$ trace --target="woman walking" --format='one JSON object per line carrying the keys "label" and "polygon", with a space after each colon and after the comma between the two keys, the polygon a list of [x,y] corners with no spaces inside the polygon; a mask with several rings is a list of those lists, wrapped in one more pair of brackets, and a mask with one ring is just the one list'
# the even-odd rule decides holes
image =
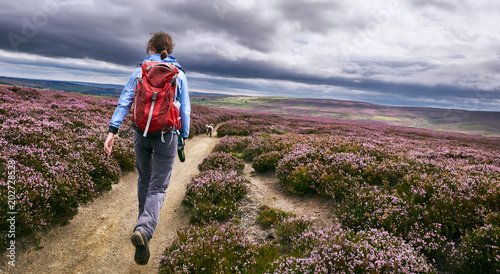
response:
{"label": "woman walking", "polygon": [[[139,175],[138,180],[138,189],[139,216],[131,238],[132,243],[136,248],[134,259],[137,264],[146,265],[150,257],[149,244],[159,220],[159,215],[166,195],[165,191],[169,184],[175,158],[177,154],[177,131],[164,132],[160,131],[147,133],[145,137],[138,128],[134,133],[134,146],[137,170]],[[179,71],[176,80],[176,88],[177,96],[180,100],[180,116],[182,125],[179,132],[182,138],[186,140],[189,135],[190,114],[191,110],[188,89],[187,80],[181,66],[171,54],[174,47],[172,39],[169,35],[163,32],[158,32],[151,37],[147,44],[146,51],[149,55],[143,62],[149,61],[164,62],[175,65]],[[139,66],[132,74],[121,95],[116,109],[110,121],[107,138],[104,144],[104,149],[107,154],[111,154],[115,135],[118,131],[125,117],[129,113],[134,97],[134,93],[137,83],[137,79],[143,71]]]}

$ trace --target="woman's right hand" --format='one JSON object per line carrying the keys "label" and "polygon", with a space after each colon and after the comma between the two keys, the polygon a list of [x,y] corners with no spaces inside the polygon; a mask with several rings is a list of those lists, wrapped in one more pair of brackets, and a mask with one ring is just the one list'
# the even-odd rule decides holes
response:
{"label": "woman's right hand", "polygon": [[109,132],[107,136],[106,140],[104,144],[104,151],[109,155],[111,154],[113,145],[114,143],[114,134],[110,132]]}

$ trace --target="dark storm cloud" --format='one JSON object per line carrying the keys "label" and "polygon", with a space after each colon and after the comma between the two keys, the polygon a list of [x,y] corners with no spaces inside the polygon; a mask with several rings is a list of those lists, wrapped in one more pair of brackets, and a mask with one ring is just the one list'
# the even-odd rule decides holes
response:
{"label": "dark storm cloud", "polygon": [[448,11],[452,11],[456,10],[457,6],[457,1],[443,0],[412,0],[411,3],[414,7],[435,7],[444,10]]}
{"label": "dark storm cloud", "polygon": [[[310,97],[331,96],[340,89],[371,92],[372,96],[381,95],[378,99],[392,102],[398,98],[426,98],[430,101],[481,100],[495,103],[499,98],[498,36],[488,28],[483,18],[495,18],[488,6],[444,0],[404,1],[392,0],[360,1],[291,1],[287,0],[267,1],[192,0],[178,1],[89,0],[85,1],[63,0],[19,0],[0,3],[0,63],[10,66],[21,66],[39,69],[38,75],[43,74],[43,68],[61,69],[79,79],[79,71],[91,78],[97,73],[103,74],[99,81],[106,81],[106,69],[116,80],[121,73],[126,80],[131,71],[146,55],[144,46],[152,32],[164,30],[172,34],[176,43],[174,54],[187,71],[203,78],[212,88],[229,89],[259,88],[256,83],[264,79],[268,86],[264,89],[280,92],[281,84],[273,87],[273,81],[311,85]],[[464,7],[472,6],[481,16],[462,24]],[[300,95],[288,84],[289,95]],[[491,51],[493,58],[488,57]]]}
{"label": "dark storm cloud", "polygon": [[[143,49],[138,50],[137,43],[138,37],[144,37],[151,32],[163,29],[177,36],[185,35],[186,30],[190,30],[192,35],[200,34],[225,34],[229,42],[233,41],[247,48],[263,52],[272,52],[274,43],[280,43],[276,28],[281,24],[299,23],[302,31],[324,32],[338,25],[336,21],[331,19],[331,12],[339,11],[339,6],[333,2],[306,2],[298,4],[291,1],[281,1],[271,2],[264,6],[235,7],[230,1],[208,1],[196,0],[173,2],[164,2],[154,1],[149,5],[129,7],[134,5],[132,1],[111,1],[67,2],[59,0],[45,0],[33,5],[33,1],[22,1],[33,8],[25,10],[21,5],[16,7],[12,5],[0,11],[0,37],[7,37],[10,32],[16,39],[1,39],[0,49],[13,50],[53,57],[87,58],[129,65],[137,61],[138,56],[142,56]],[[47,18],[41,27],[34,18],[43,19],[43,15]],[[277,10],[268,14],[264,10]],[[47,3],[52,3],[53,7],[47,8]],[[42,11],[51,9],[51,14]],[[30,35],[24,35],[24,31],[30,33]],[[271,6],[276,2],[276,7]],[[31,38],[31,33],[35,33]]]}
{"label": "dark storm cloud", "polygon": [[353,60],[343,67],[343,71],[345,74],[358,75],[364,77],[369,77],[383,74],[390,75],[400,75],[398,76],[410,75],[417,72],[424,72],[439,67],[435,64],[431,64],[426,62],[420,61],[410,61],[378,60]]}
{"label": "dark storm cloud", "polygon": [[[264,52],[270,51],[272,45],[271,41],[275,35],[276,18],[267,18],[261,15],[258,10],[242,9],[236,9],[229,4],[217,6],[215,2],[226,3],[222,1],[202,1],[160,2],[137,7],[141,9],[127,8],[126,2],[117,4],[110,1],[65,3],[61,1],[49,0],[52,4],[56,2],[57,8],[53,8],[53,15],[35,10],[26,10],[21,8],[0,11],[0,34],[2,38],[7,38],[11,33],[11,39],[1,39],[0,48],[6,50],[13,50],[46,56],[55,57],[87,58],[127,65],[135,63],[143,56],[145,40],[149,33],[162,29],[167,31],[177,36],[185,35],[187,29],[191,30],[193,35],[197,33],[209,34],[225,33],[229,39],[233,40],[245,47]],[[38,14],[47,17],[42,27],[34,21]],[[141,45],[136,44],[140,37],[144,37]],[[37,4],[40,9],[44,6],[43,1]],[[131,6],[134,1],[128,1]]]}
{"label": "dark storm cloud", "polygon": [[480,65],[482,66],[493,73],[500,74],[500,60],[498,59],[493,59],[495,60],[490,60],[483,63]]}
{"label": "dark storm cloud", "polygon": [[[397,83],[385,81],[372,80],[360,77],[356,79],[340,77],[321,77],[310,74],[297,72],[293,67],[287,68],[280,67],[271,63],[265,63],[249,60],[226,61],[213,59],[209,62],[202,63],[188,58],[184,60],[184,64],[195,71],[203,71],[215,76],[226,77],[230,75],[237,78],[258,79],[277,80],[294,82],[316,86],[322,85],[374,92],[388,96],[398,95],[403,97],[444,99],[449,98],[461,99],[494,100],[500,100],[500,90],[478,91],[478,89],[464,88],[448,85],[441,85],[431,86],[412,83]],[[401,62],[393,62],[390,67],[401,67],[413,66],[416,64],[405,64]],[[421,67],[429,66],[422,62]],[[363,63],[364,66],[368,66],[368,63]]]}
{"label": "dark storm cloud", "polygon": [[18,8],[9,10],[1,10],[0,15],[0,34],[2,38],[0,45],[1,49],[50,57],[86,58],[121,64],[132,64],[140,55],[134,37],[134,32],[138,30],[133,26],[134,20],[132,10],[106,1],[98,2],[89,1],[67,2],[52,0],[44,1],[22,1]]}
{"label": "dark storm cloud", "polygon": [[236,8],[228,1],[217,1],[191,0],[189,1],[183,1],[174,5],[168,2],[163,4],[161,8],[172,16],[181,18],[182,24],[195,32],[206,33],[224,33],[238,43],[247,48],[257,50],[263,52],[271,51],[272,41],[276,34],[277,17],[266,17],[264,13],[260,10],[252,8]]}
{"label": "dark storm cloud", "polygon": [[300,3],[293,1],[281,1],[276,7],[281,13],[283,19],[288,21],[288,23],[292,23],[296,22],[300,24],[300,29],[303,31],[308,31],[322,33],[328,32],[333,28],[338,28],[341,24],[341,20],[336,20],[343,10],[343,7],[335,1],[327,1],[323,2],[319,1],[311,1]]}

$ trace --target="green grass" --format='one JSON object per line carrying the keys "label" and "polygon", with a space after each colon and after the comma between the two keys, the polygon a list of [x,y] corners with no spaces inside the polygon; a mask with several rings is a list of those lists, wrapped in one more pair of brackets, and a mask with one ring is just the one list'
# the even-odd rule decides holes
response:
{"label": "green grass", "polygon": [[[324,99],[320,100],[281,97],[251,96],[199,96],[192,96],[192,103],[210,107],[221,108],[261,111],[269,113],[274,113],[351,120],[370,122],[381,122],[393,125],[463,133],[496,137],[500,136],[500,128],[495,125],[500,118],[500,112],[474,112],[440,109],[383,106],[366,103]],[[201,102],[201,98],[206,99]]]}
{"label": "green grass", "polygon": [[270,228],[270,227],[282,222],[285,219],[289,217],[293,217],[297,216],[293,213],[288,212],[278,209],[273,208],[266,205],[264,205],[259,208],[259,212],[257,220],[257,222],[265,228]]}
{"label": "green grass", "polygon": [[376,115],[375,117],[374,115],[372,119],[377,120],[385,121],[396,122],[400,122],[404,120],[405,119],[397,118],[399,117],[384,116]]}

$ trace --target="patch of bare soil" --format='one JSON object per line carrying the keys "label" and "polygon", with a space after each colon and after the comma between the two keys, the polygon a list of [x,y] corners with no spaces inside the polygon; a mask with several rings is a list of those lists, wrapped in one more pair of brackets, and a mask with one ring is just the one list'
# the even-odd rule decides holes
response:
{"label": "patch of bare soil", "polygon": [[322,227],[333,225],[336,218],[333,213],[334,201],[330,198],[317,195],[299,195],[291,193],[283,188],[280,184],[275,172],[255,173],[250,163],[246,163],[244,171],[246,177],[250,182],[250,191],[247,199],[242,202],[242,214],[241,219],[243,227],[247,233],[248,237],[255,242],[262,243],[274,237],[272,229],[263,229],[256,221],[259,209],[263,204],[274,208],[283,210],[297,215],[297,217],[306,217],[314,221],[315,226]]}

